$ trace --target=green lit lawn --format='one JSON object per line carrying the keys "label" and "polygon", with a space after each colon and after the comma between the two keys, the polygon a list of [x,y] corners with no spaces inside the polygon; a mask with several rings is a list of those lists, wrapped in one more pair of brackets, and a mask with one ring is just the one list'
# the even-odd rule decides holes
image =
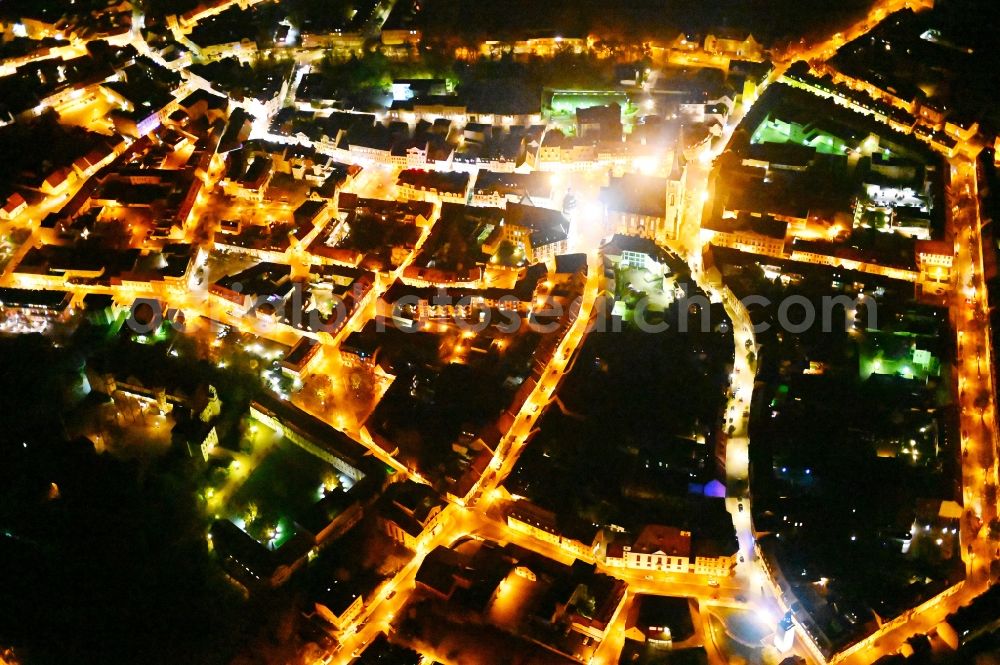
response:
{"label": "green lit lawn", "polygon": [[325,462],[311,455],[285,438],[281,438],[269,451],[227,503],[226,515],[258,541],[275,549],[279,547],[294,534],[293,522],[301,517],[322,497],[321,489],[326,482],[334,489],[339,482],[336,470]]}
{"label": "green lit lawn", "polygon": [[550,104],[551,111],[555,114],[563,113],[568,114],[575,114],[577,109],[617,103],[625,109],[628,105],[628,97],[624,92],[604,91],[594,91],[592,92],[553,92]]}
{"label": "green lit lawn", "polygon": [[617,267],[616,272],[615,300],[624,304],[623,321],[632,322],[639,301],[645,299],[644,311],[663,313],[675,299],[674,289],[676,285],[676,278],[665,277],[661,274],[644,269],[627,267]]}
{"label": "green lit lawn", "polygon": [[17,251],[31,234],[25,229],[14,229],[0,236],[0,269],[5,268],[7,264]]}
{"label": "green lit lawn", "polygon": [[860,372],[863,379],[873,374],[886,375],[896,375],[909,379],[924,381],[929,377],[940,375],[940,360],[928,352],[913,347],[913,339],[906,336],[868,334],[860,349]]}
{"label": "green lit lawn", "polygon": [[753,143],[783,143],[794,142],[800,145],[811,147],[821,154],[830,154],[839,155],[844,154],[848,147],[842,139],[822,132],[817,132],[807,140],[796,140],[777,126],[765,120],[755,131],[752,138]]}

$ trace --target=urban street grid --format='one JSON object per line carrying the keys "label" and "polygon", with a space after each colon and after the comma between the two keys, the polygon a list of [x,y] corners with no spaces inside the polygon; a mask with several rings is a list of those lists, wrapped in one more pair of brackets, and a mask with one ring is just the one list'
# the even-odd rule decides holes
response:
{"label": "urban street grid", "polygon": [[770,0],[765,13],[728,1],[711,4],[407,0],[75,0],[17,0],[0,8],[0,379],[6,399],[0,448],[0,665],[47,663],[555,664],[991,662],[1000,652],[1000,538],[994,338],[998,248],[991,221],[1000,210],[1000,76],[989,60],[1000,18],[987,0],[880,0],[835,6]]}

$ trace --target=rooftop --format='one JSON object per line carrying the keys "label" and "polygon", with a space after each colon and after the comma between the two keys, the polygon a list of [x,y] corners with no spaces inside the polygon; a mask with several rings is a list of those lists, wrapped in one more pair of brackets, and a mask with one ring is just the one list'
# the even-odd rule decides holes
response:
{"label": "rooftop", "polygon": [[531,241],[533,246],[538,247],[568,239],[570,221],[559,211],[547,208],[526,205],[511,202],[507,204],[504,220],[505,223],[521,226],[532,230]]}
{"label": "rooftop", "polygon": [[635,214],[646,216],[663,218],[666,214],[666,203],[667,179],[658,177],[633,174],[627,174],[619,177],[612,177],[609,185],[601,189],[601,199],[607,209],[611,211]]}
{"label": "rooftop", "polygon": [[474,189],[474,194],[498,194],[504,196],[509,195],[526,197],[529,201],[533,198],[547,199],[551,196],[552,186],[550,177],[546,174],[537,171],[529,173],[501,172],[490,171],[480,171],[477,177]]}
{"label": "rooftop", "polygon": [[736,218],[715,216],[707,218],[702,222],[702,228],[713,231],[728,233],[752,233],[776,239],[785,239],[787,232],[788,223],[784,221],[779,221],[768,215],[760,217],[741,213]]}
{"label": "rooftop", "polygon": [[674,527],[655,525],[648,525],[642,529],[632,546],[632,551],[647,554],[655,554],[660,553],[672,556],[690,557],[691,551],[691,533]]}
{"label": "rooftop", "polygon": [[398,175],[397,184],[410,186],[419,189],[451,194],[465,194],[469,185],[470,177],[468,173],[460,172],[448,172],[430,171],[418,169],[405,169]]}

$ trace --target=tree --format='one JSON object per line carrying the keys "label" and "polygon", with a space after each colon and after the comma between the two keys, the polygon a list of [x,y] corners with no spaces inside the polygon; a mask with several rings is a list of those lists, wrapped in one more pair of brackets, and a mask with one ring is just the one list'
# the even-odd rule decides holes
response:
{"label": "tree", "polygon": [[349,383],[352,397],[359,402],[368,403],[374,396],[374,377],[373,372],[369,369],[360,368],[351,372],[349,376]]}
{"label": "tree", "polygon": [[504,240],[499,245],[495,255],[497,262],[503,265],[517,265],[523,257],[523,253],[519,251],[517,247],[510,240]]}
{"label": "tree", "polygon": [[328,471],[324,476],[323,481],[323,485],[326,492],[331,492],[337,489],[341,486],[341,483],[338,475],[332,471]]}

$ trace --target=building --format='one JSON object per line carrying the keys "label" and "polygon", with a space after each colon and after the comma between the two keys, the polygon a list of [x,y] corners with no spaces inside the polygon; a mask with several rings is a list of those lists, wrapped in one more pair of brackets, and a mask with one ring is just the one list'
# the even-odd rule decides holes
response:
{"label": "building", "polygon": [[615,235],[600,248],[607,263],[664,274],[670,270],[666,267],[668,259],[667,253],[651,241],[633,236]]}
{"label": "building", "polygon": [[514,317],[527,315],[534,303],[533,296],[539,277],[537,271],[532,278],[530,268],[525,278],[517,282],[513,290],[495,288],[482,290],[461,288],[449,288],[438,285],[426,286],[410,286],[403,281],[397,282],[388,288],[376,302],[376,315],[391,319],[397,328],[409,330],[430,322],[436,323],[462,321],[472,324],[482,320],[487,311]]}
{"label": "building", "polygon": [[723,56],[735,60],[747,60],[757,62],[763,61],[765,56],[764,47],[750,34],[745,34],[728,31],[722,31],[717,34],[710,34],[706,36],[704,43],[704,51],[709,54]]}
{"label": "building", "polygon": [[37,187],[38,191],[49,196],[57,196],[68,193],[72,184],[78,180],[76,173],[69,167],[56,167],[43,178]]}
{"label": "building", "polygon": [[224,154],[240,148],[249,137],[252,127],[252,116],[245,110],[241,107],[236,107],[230,115],[224,131],[218,145],[218,152]]}
{"label": "building", "polygon": [[970,603],[949,614],[944,622],[938,625],[938,633],[941,638],[954,649],[967,644],[976,639],[995,632],[1000,626],[1000,586],[994,586]]}
{"label": "building", "polygon": [[406,169],[399,174],[396,184],[399,196],[404,200],[414,200],[418,201],[466,203],[468,198],[471,179],[469,173],[428,171],[417,169]]}
{"label": "building", "polygon": [[115,81],[102,86],[120,107],[109,115],[120,133],[136,138],[146,135],[159,127],[178,106],[178,100],[173,93],[182,87],[180,74],[165,69],[146,59],[137,59],[134,63],[119,72]]}
{"label": "building", "polygon": [[217,15],[232,7],[237,7],[243,11],[261,0],[208,0],[198,4],[196,7],[182,14],[168,16],[166,21],[168,28],[175,32],[186,34],[200,22]]}
{"label": "building", "polygon": [[734,540],[727,537],[712,537],[705,534],[696,534],[692,542],[692,550],[693,566],[690,572],[701,575],[707,575],[715,577],[724,577],[732,575],[736,567],[738,552],[738,547]]}
{"label": "building", "polygon": [[211,123],[220,119],[224,120],[228,115],[228,98],[208,92],[202,88],[198,88],[178,103],[178,108],[183,110],[189,120],[197,120],[206,116]]}
{"label": "building", "polygon": [[[283,400],[264,394],[250,404],[250,414],[253,419],[286,437],[288,441],[333,467],[337,472],[339,483],[335,488],[324,483],[314,504],[290,509],[288,539],[277,546],[249,535],[241,518],[215,520],[211,529],[212,543],[222,565],[230,575],[248,589],[279,586],[289,579],[292,573],[305,564],[310,554],[325,543],[338,538],[358,523],[387,479],[386,468],[369,456],[367,450],[334,428]],[[345,599],[337,588],[338,597],[324,603],[330,611],[331,622],[342,621],[352,610],[353,598]]]}
{"label": "building", "polygon": [[12,330],[18,327],[11,328],[11,317],[22,320],[25,327],[35,330],[43,324],[66,321],[73,312],[69,305],[72,299],[72,293],[66,291],[48,290],[40,290],[0,287],[0,315],[3,319],[2,324]]}
{"label": "building", "polygon": [[748,214],[740,214],[735,217],[717,217],[705,219],[702,223],[701,237],[703,242],[751,253],[777,257],[786,257],[785,247],[788,223],[768,216],[758,217]]}
{"label": "building", "polygon": [[330,218],[333,209],[326,200],[307,199],[294,210],[292,215],[294,227],[293,234],[297,246],[303,248],[308,246],[318,232]]}
{"label": "building", "polygon": [[782,143],[789,143],[825,151],[830,154],[838,154],[857,147],[868,153],[876,151],[879,146],[879,136],[871,134],[862,141],[856,140],[849,144],[840,134],[844,131],[840,127],[832,125],[828,118],[819,117],[807,112],[795,112],[790,109],[782,109],[782,118],[769,113],[755,130],[751,138],[751,144],[780,143],[774,137],[783,137]]}
{"label": "building", "polygon": [[7,221],[14,219],[24,211],[27,207],[27,203],[23,196],[17,192],[13,192],[6,200],[2,208],[0,208],[0,219]]}
{"label": "building", "polygon": [[937,240],[923,240],[915,242],[916,261],[919,273],[918,280],[918,285],[922,293],[928,295],[942,295],[951,289],[955,256],[953,245],[945,241]]}
{"label": "building", "polygon": [[415,576],[416,587],[432,594],[443,600],[449,600],[457,588],[461,586],[468,588],[468,583],[462,579],[461,573],[467,558],[447,547],[439,545],[425,556]]}
{"label": "building", "polygon": [[408,46],[415,47],[419,45],[422,40],[422,31],[418,29],[409,27],[405,28],[384,28],[381,32],[381,40],[383,45],[388,46]]}
{"label": "building", "polygon": [[577,136],[585,140],[591,140],[613,142],[621,142],[623,133],[623,126],[621,120],[621,106],[614,102],[606,105],[577,108],[576,113],[576,130]]}
{"label": "building", "polygon": [[82,180],[91,177],[101,169],[110,164],[119,153],[124,146],[120,144],[115,145],[105,142],[96,146],[87,153],[74,161],[73,168],[76,173]]}
{"label": "building", "polygon": [[671,572],[688,572],[690,564],[691,550],[691,533],[673,527],[654,525],[646,525],[631,545],[625,545],[622,549],[622,557],[625,567],[630,568],[666,571]]}
{"label": "building", "polygon": [[586,51],[588,47],[588,39],[579,37],[570,37],[559,35],[546,35],[533,37],[512,41],[487,40],[480,44],[480,54],[490,57],[498,56],[505,52],[509,52],[516,56],[527,57],[525,56],[551,57],[557,53],[566,52],[580,54]]}
{"label": "building", "polygon": [[221,278],[209,287],[210,295],[217,297],[221,305],[228,308],[235,304],[236,310],[241,316],[250,311],[259,312],[266,309],[273,313],[280,309],[292,290],[291,269],[288,265],[263,262],[237,273]]}
{"label": "building", "polygon": [[708,523],[691,522],[692,528],[698,529],[693,533],[685,528],[660,525],[647,525],[634,537],[619,531],[603,531],[598,538],[598,551],[607,566],[641,570],[694,574],[715,577],[727,577],[734,573],[738,552],[738,543],[732,527],[723,521],[728,515],[711,503],[705,505],[703,515]]}
{"label": "building", "polygon": [[674,642],[682,642],[690,638],[694,633],[694,628],[689,600],[682,597],[660,596],[640,594],[635,597],[632,610],[626,623],[626,637],[646,645],[653,649],[669,649]]}
{"label": "building", "polygon": [[[561,589],[571,591],[565,600],[557,599],[555,612],[550,623],[554,625],[563,625],[568,622],[570,630],[594,641],[599,642],[606,638],[609,628],[614,622],[622,608],[628,585],[623,581],[602,573],[597,573],[594,565],[577,560],[572,564],[570,575]],[[561,650],[574,643],[570,640]]]}
{"label": "building", "polygon": [[228,195],[261,202],[274,174],[273,161],[269,155],[251,155],[248,160],[244,151],[234,151],[227,154],[227,169],[223,178],[220,182],[224,192]]}
{"label": "building", "polygon": [[561,523],[555,513],[523,499],[514,502],[507,514],[507,524],[511,529],[557,546],[578,557],[593,559],[598,547],[599,530],[591,524],[577,524]]}
{"label": "building", "polygon": [[900,255],[888,256],[884,253],[821,241],[810,241],[797,238],[792,241],[790,249],[790,258],[794,261],[836,267],[878,275],[902,281],[917,282],[920,274],[916,269],[914,255],[905,256]]}
{"label": "building", "polygon": [[443,120],[463,124],[471,119],[465,99],[455,95],[445,95],[429,94],[407,100],[392,101],[388,114],[391,119],[404,121],[411,125],[422,120],[434,123]]}
{"label": "building", "polygon": [[83,296],[83,306],[87,316],[88,320],[97,325],[110,325],[120,312],[122,308],[116,307],[113,296],[109,294],[103,294],[91,293]]}
{"label": "building", "polygon": [[673,179],[633,174],[627,174],[620,177],[612,177],[609,185],[601,190],[601,199],[605,208],[605,236],[619,234],[640,237],[660,242],[677,239],[682,201],[682,183]]}
{"label": "building", "polygon": [[703,123],[724,125],[735,106],[736,100],[731,96],[727,94],[708,100],[687,101],[678,105],[678,110],[690,123]]}
{"label": "building", "polygon": [[365,36],[358,32],[334,30],[328,32],[318,33],[302,33],[301,38],[301,45],[303,49],[328,49],[343,54],[360,54],[364,51]]}
{"label": "building", "polygon": [[507,525],[514,530],[551,544],[560,545],[561,537],[558,531],[555,514],[527,501],[521,500],[515,502],[507,514]]}
{"label": "building", "polygon": [[303,336],[299,339],[294,346],[290,349],[281,362],[282,371],[296,378],[302,378],[317,357],[323,346],[313,338]]}
{"label": "building", "polygon": [[433,215],[434,207],[432,203],[417,201],[389,201],[359,198],[353,193],[343,192],[338,195],[338,207],[334,218],[311,243],[308,250],[315,260],[325,264],[356,266],[363,262],[368,266],[378,269],[399,266],[411,253]]}
{"label": "building", "polygon": [[437,519],[441,512],[444,504],[440,497],[431,487],[408,480],[391,485],[380,499],[379,522],[388,535],[408,549],[415,550],[419,538],[426,531],[435,533],[437,525]]}
{"label": "building", "polygon": [[215,235],[213,243],[216,249],[244,254],[254,257],[261,261],[273,264],[278,264],[287,260],[287,255],[291,246],[291,234],[294,228],[290,223],[274,222],[268,224],[243,226],[237,233],[227,232]]}
{"label": "building", "polygon": [[471,200],[472,205],[505,207],[508,202],[521,203],[536,206],[551,206],[553,202],[553,189],[552,180],[549,175],[538,172],[524,173],[485,171],[480,171],[477,176]]}
{"label": "building", "polygon": [[314,603],[314,607],[317,614],[329,623],[339,632],[352,625],[364,608],[363,595],[347,581],[335,578],[317,596]]}
{"label": "building", "polygon": [[384,476],[384,466],[371,457],[369,451],[349,437],[326,423],[284,401],[263,393],[250,406],[252,417],[282,433],[293,443],[330,464],[349,479],[356,482],[351,491],[361,491],[362,480],[371,477],[376,480],[380,473]]}
{"label": "building", "polygon": [[563,160],[563,149],[571,146],[571,140],[567,137],[558,129],[549,129],[544,135],[538,151],[537,161],[540,167],[547,165],[560,164]]}
{"label": "building", "polygon": [[513,203],[508,203],[503,219],[494,228],[482,245],[483,251],[491,256],[495,255],[502,243],[509,243],[513,245],[516,252],[522,252],[528,262],[543,262],[568,251],[568,243],[570,222],[561,212],[552,209]]}
{"label": "building", "polygon": [[267,587],[277,587],[287,579],[291,573],[289,565],[280,558],[278,554],[266,548],[229,520],[220,519],[213,522],[209,534],[209,540],[213,549],[217,553],[221,566],[232,578],[248,589]]}

